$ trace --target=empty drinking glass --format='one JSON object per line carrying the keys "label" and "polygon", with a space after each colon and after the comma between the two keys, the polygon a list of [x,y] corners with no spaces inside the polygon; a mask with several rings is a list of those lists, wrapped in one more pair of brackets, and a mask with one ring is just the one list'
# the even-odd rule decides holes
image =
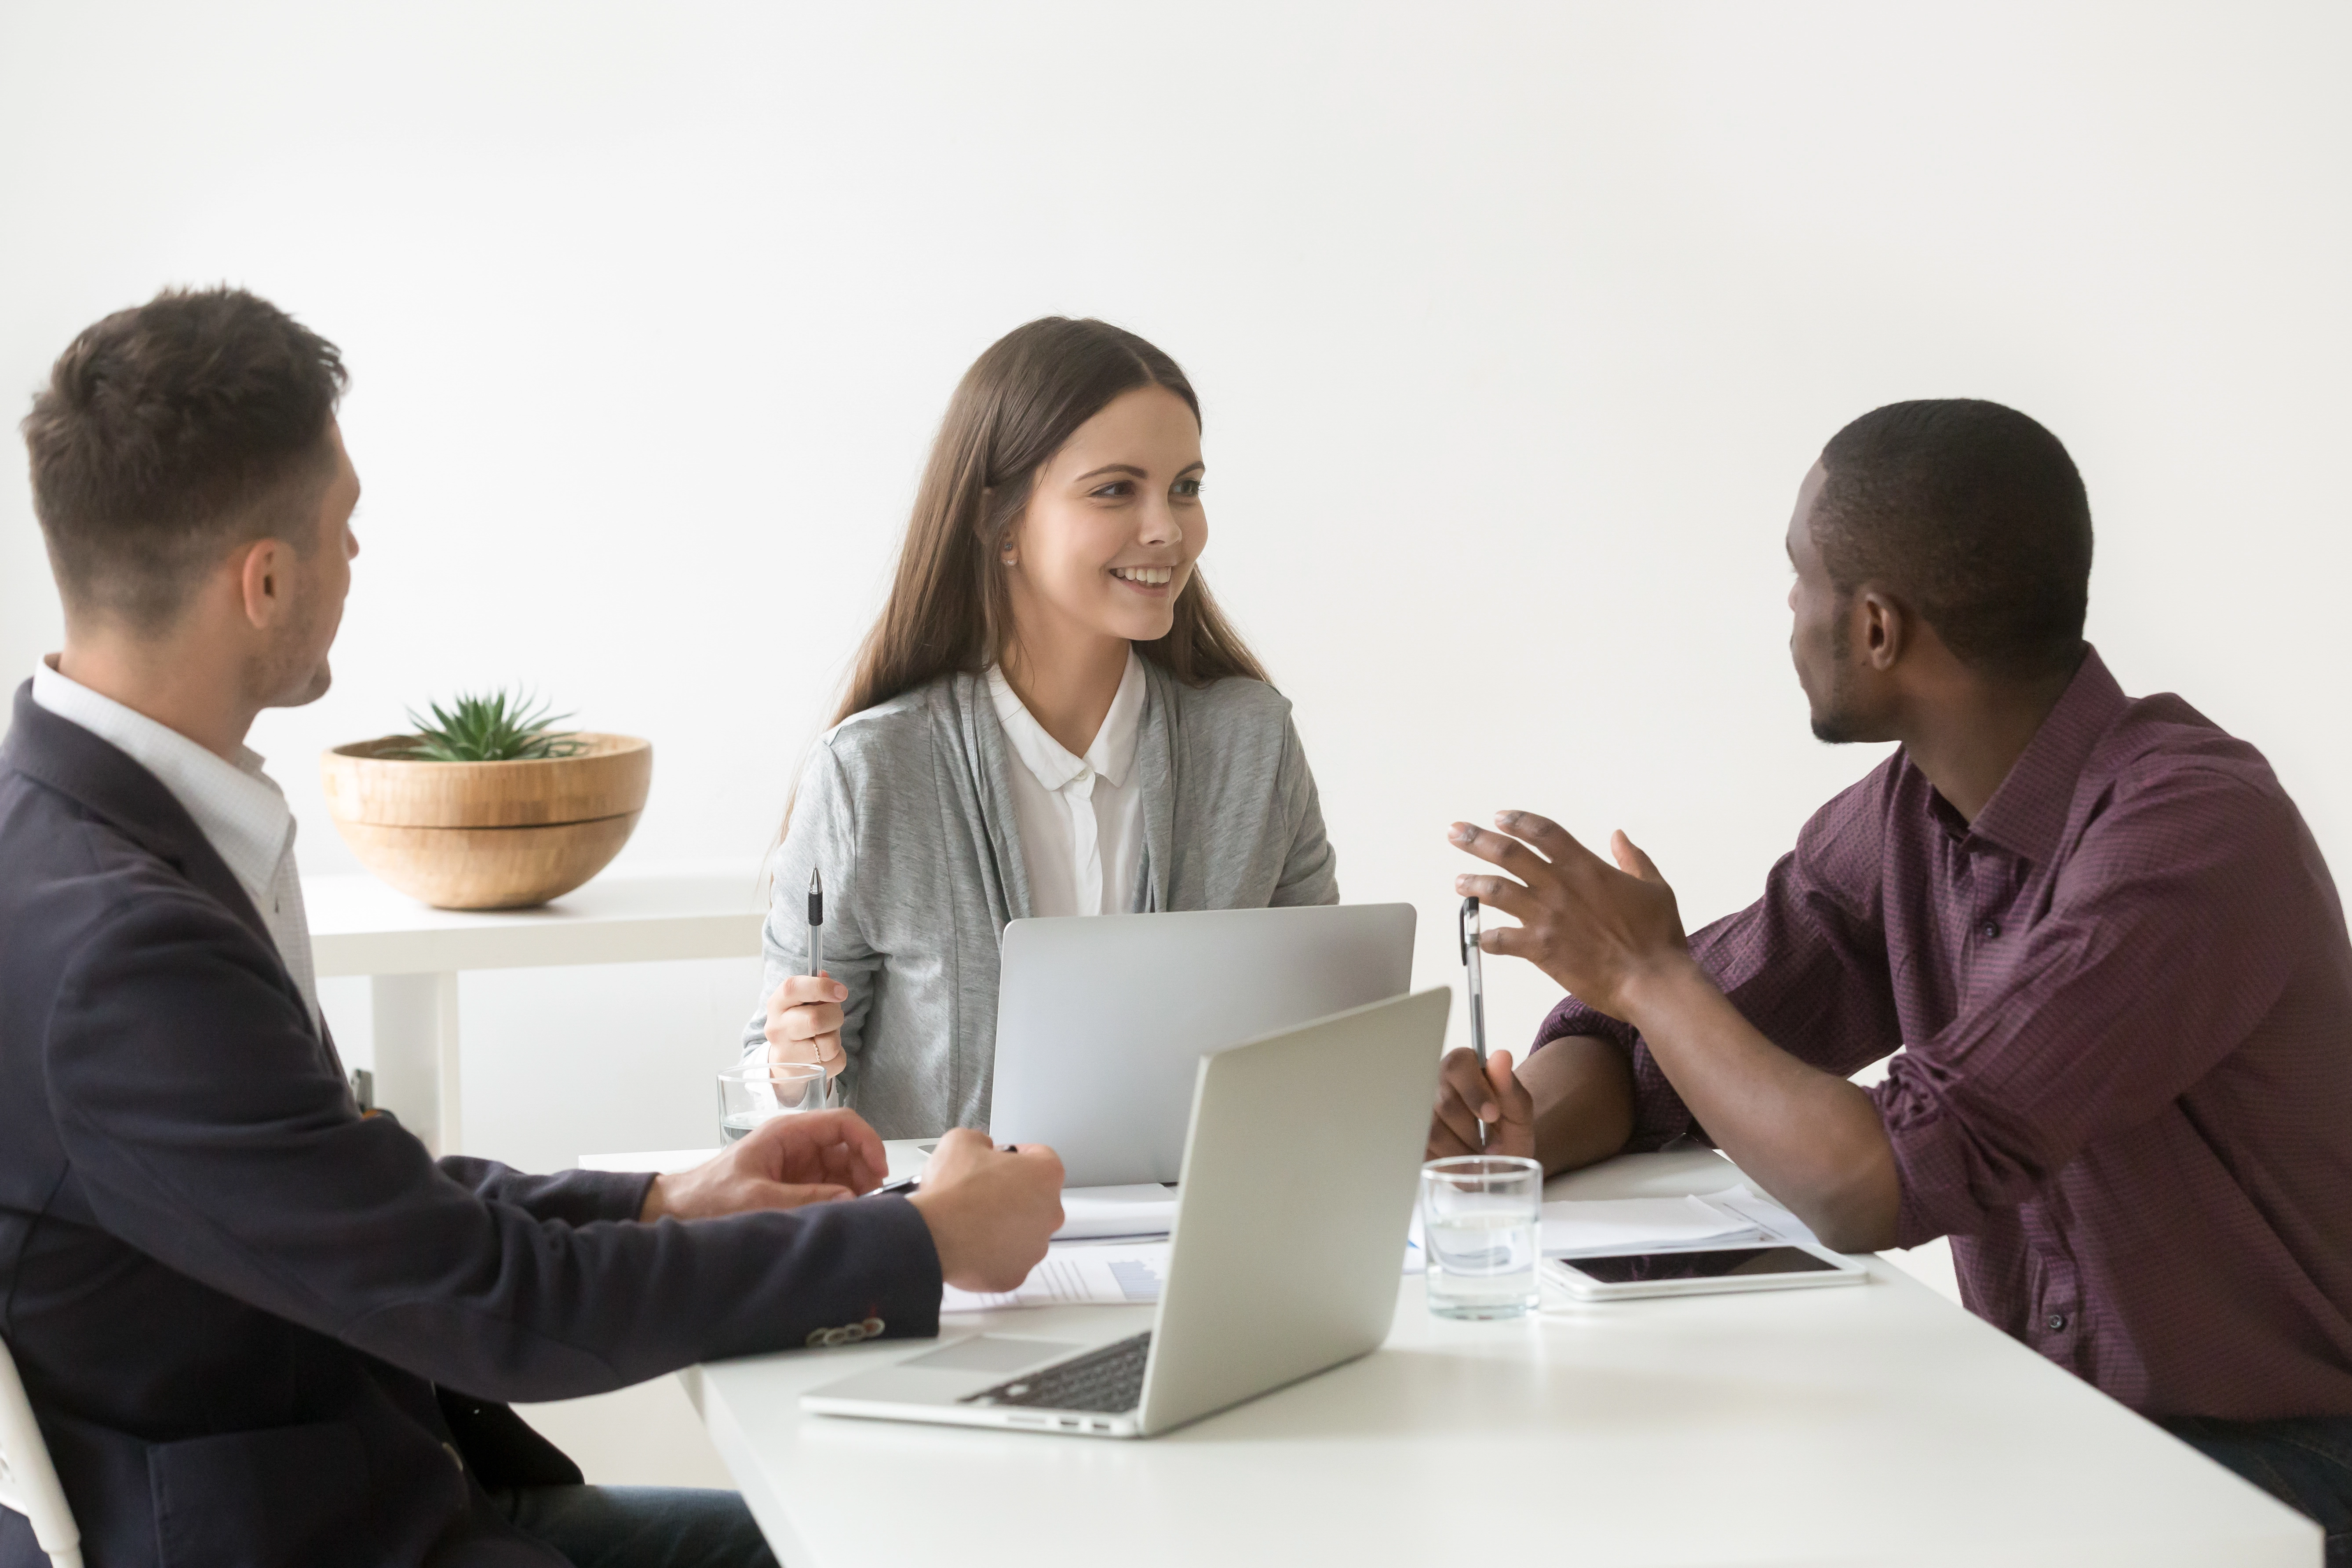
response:
{"label": "empty drinking glass", "polygon": [[1521,1316],[1538,1305],[1542,1172],[1534,1159],[1478,1154],[1430,1161],[1423,1166],[1421,1190],[1427,1303],[1433,1314],[1461,1319],[1505,1319]]}
{"label": "empty drinking glass", "polygon": [[814,1062],[743,1061],[719,1073],[721,1142],[731,1145],[763,1122],[775,1117],[824,1109],[829,1102],[827,1075],[823,1066]]}

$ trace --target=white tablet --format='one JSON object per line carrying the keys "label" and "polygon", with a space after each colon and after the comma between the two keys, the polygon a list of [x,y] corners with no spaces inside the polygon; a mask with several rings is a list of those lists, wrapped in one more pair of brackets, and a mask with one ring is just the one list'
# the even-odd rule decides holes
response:
{"label": "white tablet", "polygon": [[1864,1264],[1809,1244],[1777,1242],[1738,1247],[1547,1258],[1542,1268],[1550,1280],[1582,1300],[1603,1300],[1821,1287],[1861,1283],[1870,1277]]}

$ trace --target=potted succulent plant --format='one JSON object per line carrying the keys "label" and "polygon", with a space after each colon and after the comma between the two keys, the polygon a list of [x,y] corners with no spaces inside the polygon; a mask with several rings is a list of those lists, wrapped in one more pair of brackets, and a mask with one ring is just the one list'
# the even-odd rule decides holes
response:
{"label": "potted succulent plant", "polygon": [[562,719],[520,693],[459,695],[449,709],[430,703],[430,719],[408,712],[416,732],[338,745],[321,756],[324,789],[338,831],[367,868],[393,887],[434,906],[453,909],[511,908],[540,904],[579,887],[604,868],[626,842],[642,811],[651,784],[652,751],[642,738],[556,729]]}

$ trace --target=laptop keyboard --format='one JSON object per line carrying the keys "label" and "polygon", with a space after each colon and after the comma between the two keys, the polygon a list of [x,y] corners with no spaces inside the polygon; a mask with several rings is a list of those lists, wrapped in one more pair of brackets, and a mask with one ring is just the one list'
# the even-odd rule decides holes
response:
{"label": "laptop keyboard", "polygon": [[960,1404],[1026,1406],[1119,1415],[1139,1406],[1150,1337],[1149,1331],[1087,1353],[1045,1368],[961,1399]]}

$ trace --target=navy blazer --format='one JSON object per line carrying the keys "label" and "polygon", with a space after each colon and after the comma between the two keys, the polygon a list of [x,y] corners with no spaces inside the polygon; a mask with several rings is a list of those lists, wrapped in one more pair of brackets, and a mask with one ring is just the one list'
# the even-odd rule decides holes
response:
{"label": "navy blazer", "polygon": [[[558,1564],[560,1557],[505,1524],[483,1487],[578,1477],[497,1402],[565,1398],[614,1389],[700,1361],[804,1345],[813,1331],[880,1317],[892,1335],[935,1334],[941,1278],[925,1222],[902,1198],[882,1198],[694,1222],[635,1222],[650,1176],[585,1173],[531,1177],[477,1158],[435,1159],[391,1118],[359,1116],[337,1062],[240,885],[163,784],[117,748],[35,704],[24,686],[0,756],[0,1331],[14,1352],[95,1568],[194,1563]],[[0,1510],[0,1566],[43,1562],[23,1517]]]}

